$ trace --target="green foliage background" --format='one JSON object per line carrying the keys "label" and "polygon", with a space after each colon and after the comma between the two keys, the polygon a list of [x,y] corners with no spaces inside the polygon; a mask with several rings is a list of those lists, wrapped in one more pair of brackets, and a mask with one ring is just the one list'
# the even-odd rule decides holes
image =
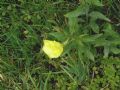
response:
{"label": "green foliage background", "polygon": [[[0,77],[0,90],[119,90],[120,86],[120,0],[1,0],[0,3],[0,74],[4,78]],[[43,39],[55,40],[65,44],[64,51],[60,58],[49,60],[49,58],[43,53],[42,49],[43,43]]]}

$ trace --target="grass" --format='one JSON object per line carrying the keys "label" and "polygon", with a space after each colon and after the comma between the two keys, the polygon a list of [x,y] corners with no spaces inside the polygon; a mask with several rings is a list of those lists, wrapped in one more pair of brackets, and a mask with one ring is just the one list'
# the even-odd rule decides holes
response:
{"label": "grass", "polygon": [[[71,0],[28,0],[1,0],[0,3],[0,90],[119,90],[120,86],[120,72],[119,74],[120,68],[120,41],[119,43],[120,37],[120,0],[101,0],[104,6],[101,7],[101,5],[98,1],[97,3],[93,2],[91,4],[90,0],[81,0],[83,1],[75,0],[77,1]],[[49,59],[42,50],[43,43],[43,39],[48,39],[55,40],[66,43],[63,54],[59,58],[50,60]],[[83,13],[79,13],[81,9]],[[83,3],[84,9],[82,6]]]}

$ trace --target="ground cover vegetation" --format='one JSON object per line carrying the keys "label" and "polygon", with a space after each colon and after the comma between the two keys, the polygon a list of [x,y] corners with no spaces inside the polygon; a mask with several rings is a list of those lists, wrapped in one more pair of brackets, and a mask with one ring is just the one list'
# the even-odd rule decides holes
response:
{"label": "ground cover vegetation", "polygon": [[[119,90],[120,88],[120,0],[0,0],[0,90]],[[56,42],[59,47],[54,47],[54,51],[58,51],[53,53],[58,56],[51,55],[46,49],[52,48]],[[54,43],[49,42],[45,42],[44,40],[53,41]],[[45,43],[49,43],[44,46],[44,52],[43,47]],[[64,49],[59,45],[63,44],[63,48]],[[60,46],[61,50],[57,50]]]}

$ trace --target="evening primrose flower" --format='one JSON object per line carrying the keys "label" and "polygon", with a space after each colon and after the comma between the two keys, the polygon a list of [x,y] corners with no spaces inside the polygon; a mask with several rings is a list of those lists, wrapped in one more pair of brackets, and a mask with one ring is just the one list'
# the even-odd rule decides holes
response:
{"label": "evening primrose flower", "polygon": [[47,54],[49,58],[57,58],[62,54],[63,50],[63,44],[60,43],[60,42],[48,40],[43,40],[44,44],[42,50],[43,48],[43,51]]}

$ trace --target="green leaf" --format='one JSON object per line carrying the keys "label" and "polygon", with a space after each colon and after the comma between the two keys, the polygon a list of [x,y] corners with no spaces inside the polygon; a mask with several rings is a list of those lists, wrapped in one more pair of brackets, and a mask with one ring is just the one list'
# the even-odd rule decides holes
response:
{"label": "green leaf", "polygon": [[109,78],[114,77],[116,71],[114,67],[111,65],[107,65],[104,69],[105,75],[109,77]]}
{"label": "green leaf", "polygon": [[102,37],[99,37],[101,38],[96,39],[95,43],[95,47],[102,46],[104,46],[110,44],[110,42],[105,39],[103,35]]}
{"label": "green leaf", "polygon": [[86,43],[91,42],[97,41],[95,40],[99,38],[103,35],[101,34],[95,34],[97,35],[93,35],[89,36],[91,35],[87,35],[83,37],[82,36],[82,41],[84,42],[88,42]]}
{"label": "green leaf", "polygon": [[71,42],[68,42],[64,47],[64,51],[62,55],[64,55],[70,53],[70,50],[76,47],[76,42],[75,44],[72,40]]}
{"label": "green leaf", "polygon": [[120,38],[116,39],[113,39],[115,40],[111,42],[111,44],[116,45],[120,45]]}
{"label": "green leaf", "polygon": [[94,56],[92,52],[88,50],[87,49],[86,54],[89,59],[94,61]]}
{"label": "green leaf", "polygon": [[95,22],[91,22],[90,25],[90,26],[95,33],[99,33],[99,27]]}
{"label": "green leaf", "polygon": [[120,49],[116,47],[111,47],[110,50],[115,54],[119,54],[120,53]]}
{"label": "green leaf", "polygon": [[67,18],[74,17],[78,17],[78,16],[86,14],[89,10],[89,6],[87,5],[80,5],[77,9],[73,11],[66,14],[65,17],[69,17]]}
{"label": "green leaf", "polygon": [[97,11],[94,11],[90,13],[89,16],[95,20],[99,19],[104,20],[110,22],[110,19],[106,17],[106,16],[101,13]]}
{"label": "green leaf", "polygon": [[107,58],[109,54],[110,50],[109,46],[104,46],[104,58]]}
{"label": "green leaf", "polygon": [[88,0],[92,2],[90,3],[97,6],[103,6],[103,4],[98,0]]}
{"label": "green leaf", "polygon": [[120,38],[120,35],[116,32],[115,31],[112,27],[112,25],[108,23],[106,25],[105,23],[104,29],[103,29],[106,35],[108,35],[115,38]]}
{"label": "green leaf", "polygon": [[79,30],[78,19],[79,18],[73,17],[69,18],[68,19],[69,29],[71,34],[72,34]]}
{"label": "green leaf", "polygon": [[67,66],[63,67],[68,71],[70,77],[73,77],[73,75],[75,75],[74,78],[72,78],[76,81],[82,82],[85,78],[86,74],[86,68],[82,62],[81,60],[75,60],[75,59],[71,57],[72,58],[68,61],[63,61],[66,62]]}
{"label": "green leaf", "polygon": [[66,38],[65,34],[61,32],[53,32],[48,34],[54,37],[59,41],[64,41]]}

